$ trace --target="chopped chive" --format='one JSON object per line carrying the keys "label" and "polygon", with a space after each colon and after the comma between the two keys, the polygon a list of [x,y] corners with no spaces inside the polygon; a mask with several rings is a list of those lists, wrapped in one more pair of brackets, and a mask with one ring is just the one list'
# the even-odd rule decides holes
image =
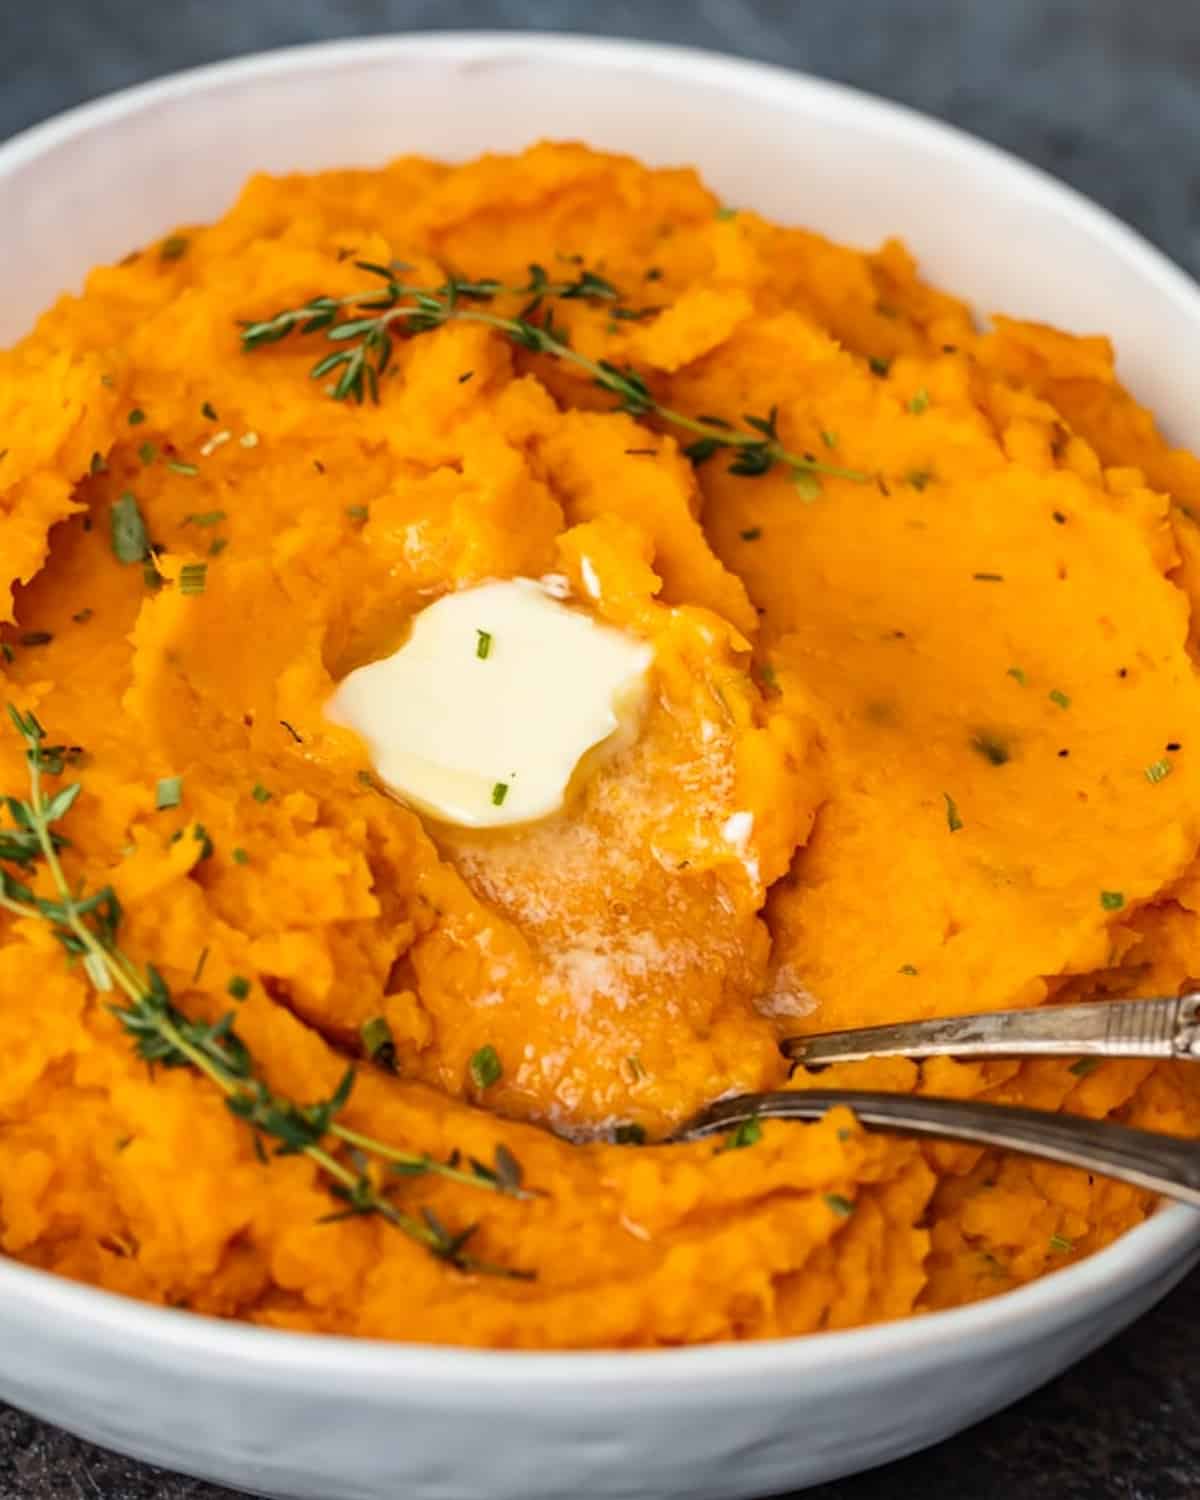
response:
{"label": "chopped chive", "polygon": [[179,585],[182,594],[187,595],[203,594],[206,587],[207,563],[201,562],[186,563],[181,570],[179,578]]}
{"label": "chopped chive", "polygon": [[23,633],[18,640],[19,645],[26,647],[34,647],[48,644],[52,642],[54,637],[52,633],[44,630],[32,630]]}
{"label": "chopped chive", "polygon": [[180,259],[187,253],[190,243],[189,239],[183,235],[174,234],[162,241],[159,252],[160,258],[165,261],[174,261]]}
{"label": "chopped chive", "polygon": [[177,460],[167,460],[165,467],[171,472],[186,477],[196,477],[199,473],[198,467],[190,463]]}
{"label": "chopped chive", "polygon": [[477,638],[476,657],[482,660],[487,659],[490,655],[493,637],[491,633],[482,629],[476,629]]}
{"label": "chopped chive", "polygon": [[130,410],[127,418],[129,425],[134,426],[142,424],[146,419],[144,411],[140,408],[135,408]]}
{"label": "chopped chive", "polygon": [[152,442],[148,441],[140,445],[139,450],[139,457],[142,463],[147,466],[153,464],[157,458],[158,454],[158,450],[157,445]]}
{"label": "chopped chive", "polygon": [[792,477],[793,487],[804,502],[811,502],[819,498],[822,492],[821,481],[816,474],[806,470],[797,470]]}
{"label": "chopped chive", "polygon": [[926,411],[930,403],[930,398],[927,389],[920,388],[909,401],[907,407],[908,411],[913,414],[921,414]]}
{"label": "chopped chive", "polygon": [[951,833],[961,830],[964,826],[959,814],[955,801],[949,794],[944,792],[943,796],[945,801],[948,828]]}
{"label": "chopped chive", "polygon": [[1061,709],[1066,710],[1071,706],[1071,700],[1069,696],[1058,689],[1053,689],[1048,695],[1049,699]]}
{"label": "chopped chive", "polygon": [[234,999],[238,1001],[246,1000],[250,992],[250,982],[246,977],[239,975],[234,975],[229,980],[226,987],[227,993]]}
{"label": "chopped chive", "polygon": [[102,454],[98,450],[92,454],[89,466],[89,473],[93,476],[101,475],[107,472],[107,464]]}
{"label": "chopped chive", "polygon": [[493,805],[498,806],[502,805],[506,798],[508,790],[508,785],[503,782],[498,782],[493,785],[492,792],[492,801]]}
{"label": "chopped chive", "polygon": [[1074,1249],[1074,1245],[1072,1241],[1056,1233],[1050,1237],[1049,1244],[1050,1249],[1059,1253],[1069,1253]]}
{"label": "chopped chive", "polygon": [[838,438],[837,433],[829,430],[822,429],[820,435],[823,442],[828,449],[836,449],[838,442]]}
{"label": "chopped chive", "polygon": [[259,803],[265,803],[271,799],[272,793],[261,784],[257,782],[252,790],[251,796]]}
{"label": "chopped chive", "polygon": [[760,527],[752,527],[741,531],[740,536],[743,541],[751,542],[759,539],[762,535],[762,531]]}
{"label": "chopped chive", "polygon": [[618,1125],[614,1133],[614,1140],[616,1144],[629,1145],[643,1145],[647,1137],[644,1128],[635,1121]]}
{"label": "chopped chive", "polygon": [[831,1211],[840,1217],[849,1217],[854,1211],[855,1203],[843,1195],[835,1193],[824,1194],[824,1201]]}
{"label": "chopped chive", "polygon": [[201,407],[202,414],[207,420],[215,422],[219,420],[218,414],[210,402],[206,400]]}
{"label": "chopped chive", "polygon": [[1087,1078],[1101,1066],[1103,1059],[1092,1056],[1088,1056],[1079,1059],[1071,1065],[1068,1071],[1073,1075],[1080,1078]]}
{"label": "chopped chive", "polygon": [[875,356],[871,356],[868,360],[868,364],[872,373],[882,378],[888,376],[891,366],[891,359]]}
{"label": "chopped chive", "polygon": [[626,1063],[633,1081],[639,1081],[645,1077],[645,1069],[639,1057],[635,1055],[626,1058]]}
{"label": "chopped chive", "polygon": [[364,1022],[360,1029],[360,1036],[365,1054],[370,1061],[389,1069],[394,1069],[396,1058],[395,1044],[389,1023],[384,1016],[376,1016]]}
{"label": "chopped chive", "polygon": [[149,545],[145,524],[136,499],[130,492],[126,491],[114,502],[111,512],[111,536],[113,552],[122,565],[143,562],[148,555]]}
{"label": "chopped chive", "polygon": [[365,505],[358,504],[346,506],[346,513],[349,518],[359,523],[365,523],[369,518],[369,508]]}
{"label": "chopped chive", "polygon": [[224,537],[218,537],[213,539],[209,546],[208,551],[209,557],[215,557],[225,550],[228,545],[228,538]]}
{"label": "chopped chive", "polygon": [[469,1061],[468,1067],[471,1080],[477,1089],[486,1090],[498,1082],[502,1076],[503,1070],[501,1061],[495,1048],[489,1043],[474,1051]]}
{"label": "chopped chive", "polygon": [[193,840],[201,845],[201,852],[199,857],[201,861],[209,859],[214,851],[213,843],[204,825],[196,822],[192,829]]}
{"label": "chopped chive", "polygon": [[1144,773],[1147,780],[1152,784],[1156,784],[1162,781],[1171,774],[1173,767],[1172,762],[1165,757],[1161,757],[1147,766]]}
{"label": "chopped chive", "polygon": [[223,510],[214,510],[206,512],[188,514],[183,519],[183,525],[191,524],[201,527],[208,527],[214,525],[227,518],[227,513]]}
{"label": "chopped chive", "polygon": [[1102,890],[1100,894],[1100,906],[1107,911],[1117,911],[1123,909],[1125,902],[1124,894],[1120,891]]}
{"label": "chopped chive", "polygon": [[718,1155],[729,1151],[751,1147],[760,1141],[762,1134],[761,1122],[755,1116],[740,1122],[717,1150]]}
{"label": "chopped chive", "polygon": [[909,472],[906,478],[907,483],[919,492],[923,492],[934,476],[931,470],[918,469]]}
{"label": "chopped chive", "polygon": [[245,866],[249,861],[249,856],[246,850],[241,847],[234,847],[231,852],[231,856],[235,863]]}
{"label": "chopped chive", "polygon": [[1019,667],[1010,667],[1007,671],[1007,675],[1013,678],[1022,686],[1027,686],[1027,677],[1025,672]]}
{"label": "chopped chive", "polygon": [[732,207],[722,206],[717,209],[715,213],[715,218],[719,221],[727,221],[736,217],[738,210]]}
{"label": "chopped chive", "polygon": [[160,779],[157,783],[156,790],[156,809],[161,811],[176,807],[180,804],[182,797],[182,777],[175,776]]}
{"label": "chopped chive", "polygon": [[996,573],[986,572],[975,572],[972,576],[975,581],[1001,582],[1005,581],[1004,576]]}
{"label": "chopped chive", "polygon": [[899,974],[912,977],[918,976],[919,971],[913,964],[903,964],[898,971]]}
{"label": "chopped chive", "polygon": [[81,624],[87,623],[94,615],[94,611],[90,607],[86,607],[71,616],[72,620],[76,623]]}

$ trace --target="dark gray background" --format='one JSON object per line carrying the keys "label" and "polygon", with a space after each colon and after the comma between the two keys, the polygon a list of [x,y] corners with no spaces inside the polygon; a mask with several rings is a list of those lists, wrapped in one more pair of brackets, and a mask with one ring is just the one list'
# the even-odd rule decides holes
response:
{"label": "dark gray background", "polygon": [[[1141,229],[1187,269],[1200,271],[1200,0],[701,0],[691,5],[645,0],[447,0],[63,0],[0,0],[0,138],[82,100],[179,68],[273,46],[361,33],[464,27],[576,30],[693,44],[788,64],[904,101],[992,140],[1064,177]],[[1131,1332],[1033,1398],[923,1457],[809,1492],[809,1500],[898,1500],[924,1493],[953,1500],[1187,1500],[1200,1498],[1200,1287],[1195,1277]],[[0,1500],[230,1500],[230,1493],[117,1459],[0,1408]]]}

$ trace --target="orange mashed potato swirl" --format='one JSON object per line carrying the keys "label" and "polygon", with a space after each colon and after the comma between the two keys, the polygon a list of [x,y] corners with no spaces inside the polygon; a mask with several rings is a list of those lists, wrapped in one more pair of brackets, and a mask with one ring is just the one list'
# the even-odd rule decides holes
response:
{"label": "orange mashed potato swirl", "polygon": [[[1005,320],[981,335],[964,305],[924,285],[899,244],[868,255],[719,206],[693,173],[550,145],[453,168],[410,158],[376,170],[251,181],[228,216],[97,270],[0,363],[0,635],[4,694],[80,750],[68,872],[119,893],[129,953],[160,968],[185,1013],[213,1021],[229,1010],[270,1087],[300,1102],[326,1097],[360,1059],[345,1124],[409,1151],[490,1161],[503,1144],[538,1195],[518,1202],[430,1176],[399,1179],[396,1202],[475,1229],[473,1253],[535,1274],[524,1282],[461,1272],[373,1217],[329,1221],[329,1185],[307,1157],[265,1158],[204,1077],[140,1064],[121,1026],[43,924],[0,912],[0,1248],[12,1258],[145,1299],[279,1327],[497,1347],[643,1346],[785,1335],[887,1319],[996,1293],[1105,1244],[1153,1208],[1142,1191],[1014,1157],[868,1135],[846,1111],[809,1126],[767,1124],[752,1143],[652,1144],[718,1095],[786,1084],[778,1038],[808,1030],[1100,995],[1174,992],[1200,970],[1200,698],[1190,620],[1200,577],[1200,464],[1169,448],[1115,378],[1108,344]],[[655,646],[654,698],[637,743],[604,765],[561,816],[524,829],[482,835],[430,826],[374,787],[362,744],[322,715],[338,680],[396,647],[417,609],[442,593],[492,578],[561,574],[581,605]],[[619,289],[625,317],[586,297],[553,305],[574,350],[637,371],[661,402],[689,418],[775,411],[785,446],[870,475],[798,488],[785,469],[750,478],[686,458],[677,426],[624,414],[578,370],[464,322],[401,339],[376,403],[336,403],[308,369],[331,345],[302,335],[245,355],[239,325],[309,300],[364,290],[359,262],[399,261],[413,283],[595,270]],[[839,1067],[820,1080],[1038,1104],[1190,1134],[1197,1088],[1177,1065],[944,1062]],[[146,569],[114,557],[111,512],[134,496],[155,551]],[[22,748],[0,737],[0,790],[24,795]],[[383,1019],[395,1068],[363,1061],[363,1027]],[[493,1048],[500,1077],[482,1082],[471,1064]],[[204,591],[180,588],[182,569],[204,563]],[[159,807],[162,779],[180,778],[177,802]]]}

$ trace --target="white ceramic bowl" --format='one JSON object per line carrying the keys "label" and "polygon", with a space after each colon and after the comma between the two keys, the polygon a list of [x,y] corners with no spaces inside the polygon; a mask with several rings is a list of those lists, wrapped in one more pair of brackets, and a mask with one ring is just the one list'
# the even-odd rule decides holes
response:
{"label": "white ceramic bowl", "polygon": [[[671,1500],[735,1500],[821,1481],[919,1449],[1014,1400],[1112,1335],[1166,1292],[1200,1254],[1200,1217],[1172,1207],[1090,1260],[983,1304],[877,1328],[772,1343],[649,1353],[527,1354],[456,1351],[279,1334],[140,1305],[0,1260],[0,1397],[113,1448],[237,1487],[308,1500]],[[578,138],[658,163],[697,163],[725,200],[869,245],[900,232],[933,278],[989,307],[1117,336],[1124,374],[1181,441],[1200,447],[1200,291],[1137,236],[1051,179],[945,127],[844,88],[759,65],[669,48],[544,36],[455,34],[318,46],[202,69],[64,115],[0,148],[0,340],[20,334],[38,310],[95,262],[115,258],[174,224],[218,216],[247,173],[377,163],[400,151],[458,158],[550,137]]]}

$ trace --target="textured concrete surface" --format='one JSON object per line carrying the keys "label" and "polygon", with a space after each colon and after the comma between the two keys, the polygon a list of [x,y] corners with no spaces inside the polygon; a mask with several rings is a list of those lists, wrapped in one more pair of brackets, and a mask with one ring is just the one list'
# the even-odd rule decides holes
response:
{"label": "textured concrete surface", "polygon": [[[273,0],[185,0],[155,6],[140,0],[0,0],[0,138],[87,98],[176,69],[260,49],[336,36],[461,27],[577,30],[698,45],[795,66],[901,100],[988,138],[1063,177],[1138,227],[1193,273],[1200,274],[1200,14],[1196,0],[759,0],[605,0]],[[1200,1281],[1194,1278],[1136,1328],[1047,1389],[925,1456],[808,1492],[808,1500],[901,1500],[919,1493],[968,1500],[1192,1500],[1200,1496]],[[0,1409],[0,1500],[230,1500],[232,1494],[104,1454],[21,1415]]]}

